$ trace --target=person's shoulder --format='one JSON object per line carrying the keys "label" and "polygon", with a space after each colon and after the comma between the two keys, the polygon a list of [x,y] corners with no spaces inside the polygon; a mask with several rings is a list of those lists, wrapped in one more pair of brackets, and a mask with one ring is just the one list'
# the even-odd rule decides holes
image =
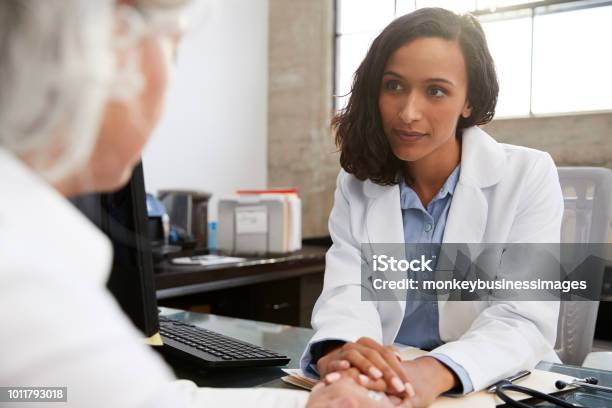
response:
{"label": "person's shoulder", "polygon": [[505,151],[507,157],[517,160],[521,160],[531,162],[542,160],[551,156],[547,152],[543,151],[537,149],[524,146],[514,145],[512,144],[500,143]]}
{"label": "person's shoulder", "polygon": [[548,172],[553,168],[556,168],[554,161],[549,153],[534,148],[502,143],[503,148],[505,153],[508,165],[515,171],[521,169],[531,174],[535,173]]}
{"label": "person's shoulder", "polygon": [[[9,157],[5,152],[0,154],[0,166],[8,177],[0,179],[0,188],[3,192],[4,199],[0,201],[0,243],[0,257],[4,260],[0,270],[0,274],[19,273],[23,275],[27,272],[34,275],[42,273],[54,273],[58,276],[73,273],[101,282],[106,279],[112,256],[112,247],[105,235],[101,232],[82,214],[50,186],[14,158]],[[89,273],[83,273],[83,265],[91,265],[86,269]]]}
{"label": "person's shoulder", "polygon": [[339,173],[337,180],[337,192],[341,192],[344,197],[353,203],[362,202],[364,203],[373,198],[378,197],[390,188],[394,186],[384,186],[376,183],[369,179],[362,180],[350,173],[342,169]]}
{"label": "person's shoulder", "polygon": [[355,193],[363,192],[365,185],[367,181],[358,179],[356,176],[350,173],[343,169],[340,169],[337,179],[337,186],[346,192]]}
{"label": "person's shoulder", "polygon": [[529,195],[547,192],[552,188],[556,194],[559,189],[559,178],[557,168],[551,155],[547,152],[532,148],[507,144],[503,145],[506,156],[506,170],[502,182],[512,187],[515,192],[522,190],[527,191]]}

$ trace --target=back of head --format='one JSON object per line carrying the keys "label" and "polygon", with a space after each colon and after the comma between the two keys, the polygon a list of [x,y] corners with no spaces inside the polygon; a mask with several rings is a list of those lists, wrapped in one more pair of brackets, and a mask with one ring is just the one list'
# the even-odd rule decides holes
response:
{"label": "back of head", "polygon": [[29,164],[50,181],[57,180],[80,166],[87,158],[95,143],[99,123],[112,75],[113,61],[111,42],[114,0],[66,0],[56,1],[2,0],[0,4],[0,109],[0,146],[21,157],[26,157]]}

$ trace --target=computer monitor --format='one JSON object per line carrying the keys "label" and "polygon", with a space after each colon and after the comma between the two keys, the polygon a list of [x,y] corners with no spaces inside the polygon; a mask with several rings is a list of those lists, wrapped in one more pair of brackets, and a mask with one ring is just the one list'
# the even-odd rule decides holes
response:
{"label": "computer monitor", "polygon": [[128,184],[116,192],[107,194],[89,194],[72,199],[73,204],[106,234],[113,243],[114,257],[111,274],[107,286],[125,312],[136,326],[148,337],[155,335],[159,330],[158,314],[154,282],[153,264],[151,248],[147,233],[148,225],[142,163],[135,168]]}
{"label": "computer monitor", "polygon": [[72,199],[73,203],[111,239],[114,249],[114,259],[111,273],[107,286],[130,319],[145,335],[149,344],[158,346],[165,345],[160,351],[185,358],[207,367],[232,367],[285,365],[290,359],[284,355],[207,330],[168,319],[162,321],[163,330],[160,329],[155,290],[152,253],[147,231],[147,220],[146,199],[142,166],[140,163],[135,169],[128,184],[118,191],[110,194],[92,194]]}

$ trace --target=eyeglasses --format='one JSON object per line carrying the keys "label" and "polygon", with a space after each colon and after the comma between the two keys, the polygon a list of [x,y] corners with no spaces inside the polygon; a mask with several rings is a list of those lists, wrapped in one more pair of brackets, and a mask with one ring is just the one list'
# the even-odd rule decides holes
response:
{"label": "eyeglasses", "polygon": [[186,0],[136,0],[134,5],[141,13],[150,29],[157,33],[174,37],[179,37],[184,34],[198,22],[204,19],[202,3],[198,1]]}

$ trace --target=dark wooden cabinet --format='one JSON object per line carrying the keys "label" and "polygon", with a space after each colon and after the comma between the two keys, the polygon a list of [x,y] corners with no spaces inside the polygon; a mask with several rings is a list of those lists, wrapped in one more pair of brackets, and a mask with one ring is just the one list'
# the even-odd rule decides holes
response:
{"label": "dark wooden cabinet", "polygon": [[304,327],[309,327],[313,307],[322,289],[323,283],[325,247],[308,247],[301,251],[284,256],[253,259],[249,265],[206,268],[193,266],[185,267],[172,265],[168,262],[163,262],[157,266],[156,282],[159,305],[169,307],[233,317]]}
{"label": "dark wooden cabinet", "polygon": [[323,271],[322,273],[300,277],[218,290],[162,299],[157,302],[161,306],[247,319],[304,327],[310,327],[310,320],[313,307],[321,291],[323,282]]}

